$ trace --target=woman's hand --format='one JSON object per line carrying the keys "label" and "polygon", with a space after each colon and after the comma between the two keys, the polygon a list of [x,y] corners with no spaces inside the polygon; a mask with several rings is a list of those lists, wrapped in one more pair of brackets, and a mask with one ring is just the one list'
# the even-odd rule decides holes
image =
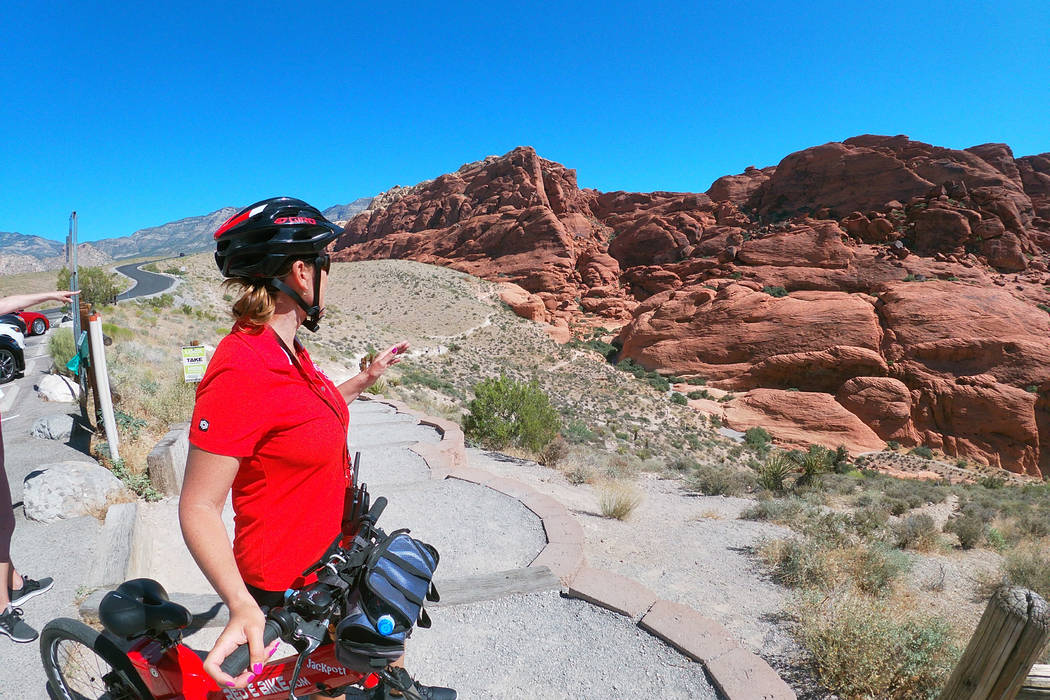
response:
{"label": "woman's hand", "polygon": [[[265,617],[258,605],[253,601],[247,601],[231,608],[229,621],[204,662],[204,670],[222,687],[243,688],[261,672],[263,666],[279,645],[279,639],[273,642],[270,649],[266,649],[263,640]],[[235,678],[221,670],[220,664],[243,643],[248,643],[250,652],[250,661],[249,668]]]}
{"label": "woman's hand", "polygon": [[398,363],[407,351],[409,347],[408,341],[403,341],[398,343],[376,357],[366,370],[373,381],[378,380],[389,367]]}

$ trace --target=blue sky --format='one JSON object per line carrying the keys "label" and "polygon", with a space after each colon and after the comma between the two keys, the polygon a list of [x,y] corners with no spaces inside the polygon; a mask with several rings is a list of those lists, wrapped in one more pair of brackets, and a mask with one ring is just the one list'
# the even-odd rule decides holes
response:
{"label": "blue sky", "polygon": [[5,5],[0,64],[0,230],[62,239],[72,210],[78,210],[81,241],[130,234],[137,229],[281,194],[301,197],[321,208],[437,176],[469,162],[523,145],[577,170],[581,186],[628,191],[705,191],[718,176],[777,163],[790,152],[863,133],[899,134],[955,149],[991,141],[1008,143],[1017,156],[1050,151],[1050,3],[653,2],[471,3],[147,3],[15,1]]}

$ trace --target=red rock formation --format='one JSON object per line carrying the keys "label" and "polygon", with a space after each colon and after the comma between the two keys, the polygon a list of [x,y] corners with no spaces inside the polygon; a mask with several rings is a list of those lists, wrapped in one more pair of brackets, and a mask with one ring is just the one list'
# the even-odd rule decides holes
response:
{"label": "red rock formation", "polygon": [[522,147],[412,187],[391,189],[350,222],[333,249],[337,260],[402,257],[451,267],[506,284],[500,295],[520,315],[547,324],[556,338],[568,338],[571,327],[621,326],[622,355],[663,373],[708,378],[713,386],[748,392],[731,403],[738,426],[753,420],[784,440],[873,448],[879,439],[931,446],[1028,474],[1046,473],[1050,462],[1050,354],[1046,340],[1050,317],[1036,305],[1050,306],[1050,154],[1016,158],[1004,144],[986,144],[956,151],[896,137],[868,135],[794,152],[777,165],[719,178],[705,194],[601,192],[578,189],[575,172]]}
{"label": "red rock formation", "polygon": [[843,445],[853,453],[883,449],[884,444],[881,438],[855,415],[836,402],[833,396],[823,393],[795,392],[770,389],[756,389],[730,403],[725,412],[726,421],[729,427],[740,430],[757,425],[765,426],[780,441],[789,445],[805,447],[813,443],[823,444],[833,447]]}

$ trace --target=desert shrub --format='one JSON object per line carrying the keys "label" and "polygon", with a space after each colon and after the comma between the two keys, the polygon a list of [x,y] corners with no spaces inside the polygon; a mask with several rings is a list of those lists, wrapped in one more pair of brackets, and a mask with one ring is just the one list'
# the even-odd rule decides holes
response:
{"label": "desert shrub", "polygon": [[1038,543],[1030,543],[1019,546],[1005,555],[1003,566],[1003,579],[1011,585],[1027,588],[1039,594],[1046,599],[1050,599],[1050,550]]}
{"label": "desert shrub", "polygon": [[882,596],[889,591],[894,581],[911,568],[911,561],[907,555],[900,551],[880,544],[875,544],[859,548],[852,563],[852,578],[859,589],[869,595]]}
{"label": "desert shrub", "polygon": [[66,369],[66,363],[75,356],[76,351],[72,328],[57,328],[51,331],[48,341],[48,352],[52,359],[57,373],[67,376],[72,376],[71,372]]}
{"label": "desert shrub", "polygon": [[776,298],[785,297],[788,293],[786,289],[782,286],[766,286],[761,290],[765,293]]}
{"label": "desert shrub", "polygon": [[652,387],[658,391],[663,392],[669,391],[671,387],[669,382],[665,377],[658,375],[650,375],[647,379],[647,381]]}
{"label": "desert shrub", "polygon": [[366,393],[374,395],[382,395],[388,390],[388,382],[384,379],[380,378],[375,382],[364,390]]}
{"label": "desert shrub", "polygon": [[537,452],[547,446],[557,434],[560,428],[560,420],[549,399],[535,380],[524,384],[502,374],[497,378],[486,379],[474,386],[475,397],[469,404],[469,413],[464,424],[464,431],[467,436],[490,449],[501,449],[512,444]]}
{"label": "desert shrub", "polygon": [[909,451],[908,454],[914,455],[926,459],[931,459],[933,456],[933,452],[929,447],[923,446],[917,446]]}
{"label": "desert shrub", "polygon": [[938,541],[938,533],[936,525],[932,517],[924,513],[909,515],[893,525],[892,530],[896,541],[896,545],[902,549],[914,549],[922,551],[931,549]]}
{"label": "desert shrub", "polygon": [[807,506],[803,500],[793,496],[788,498],[760,500],[750,507],[741,512],[739,519],[771,522],[784,525],[792,525],[798,522]]}
{"label": "desert shrub", "polygon": [[713,399],[713,396],[706,389],[702,389],[689,392],[687,396],[690,399]]}
{"label": "desert shrub", "polygon": [[834,581],[834,573],[829,561],[827,550],[811,538],[772,539],[760,543],[757,550],[758,555],[769,568],[772,579],[781,585],[793,588],[804,588],[808,587],[823,588]]}
{"label": "desert shrub", "polygon": [[757,482],[762,488],[775,493],[783,492],[785,479],[797,469],[796,463],[781,452],[777,452],[768,457],[758,470]]}
{"label": "desert shrub", "polygon": [[687,405],[688,403],[686,396],[678,392],[673,392],[670,398],[671,402],[680,405]]}
{"label": "desert shrub", "polygon": [[773,437],[764,429],[760,427],[753,427],[746,430],[744,436],[744,443],[755,450],[761,450],[767,447]]}
{"label": "desert shrub", "polygon": [[[121,291],[121,284],[117,275],[108,272],[100,267],[84,267],[78,266],[78,278],[80,289],[79,301],[98,305],[110,303]],[[56,287],[63,290],[70,289],[71,279],[71,272],[69,268],[63,268],[58,273]]]}
{"label": "desert shrub", "polygon": [[590,467],[582,464],[574,464],[564,473],[570,484],[579,485],[589,482],[593,477],[593,472]]}
{"label": "desert shrub", "polygon": [[544,447],[537,452],[537,463],[554,469],[564,458],[568,450],[567,442],[558,435]]}
{"label": "desert shrub", "polygon": [[570,421],[562,428],[562,434],[569,443],[578,444],[593,442],[598,439],[598,435],[588,427],[585,423],[578,421]]}
{"label": "desert shrub", "polygon": [[985,538],[986,522],[977,514],[972,512],[966,513],[965,512],[951,519],[945,524],[944,531],[956,534],[960,542],[961,548],[965,550],[971,549],[979,545]]}
{"label": "desert shrub", "polygon": [[821,445],[811,445],[806,452],[795,450],[789,453],[789,457],[797,463],[801,472],[799,482],[804,485],[812,481],[816,476],[829,471],[833,463],[834,453]]}
{"label": "desert shrub", "polygon": [[626,519],[641,502],[641,496],[635,487],[623,482],[609,482],[602,486],[599,493],[599,507],[603,516],[620,520]]}
{"label": "desert shrub", "polygon": [[675,472],[688,473],[696,469],[700,466],[698,461],[691,457],[684,455],[680,455],[675,457],[668,463],[668,467]]}
{"label": "desert shrub", "polygon": [[891,440],[887,442],[887,449],[894,451],[901,449],[901,444],[897,441]]}
{"label": "desert shrub", "polygon": [[1004,478],[997,475],[988,475],[978,479],[977,484],[987,489],[992,490],[1004,488],[1006,482]]}
{"label": "desert shrub", "polygon": [[119,326],[113,323],[103,322],[101,326],[103,335],[110,338],[114,341],[130,339],[134,337],[134,333],[130,330]]}
{"label": "desert shrub", "polygon": [[757,483],[754,474],[748,471],[743,471],[730,466],[701,465],[688,477],[688,483],[690,487],[705,495],[740,495],[752,489]]}
{"label": "desert shrub", "polygon": [[840,596],[802,595],[793,603],[792,609],[799,622],[796,633],[802,646],[807,649],[820,679],[831,691],[845,698],[879,698],[883,700],[932,700],[938,696],[961,651],[953,643],[949,623],[941,618],[897,614],[886,605],[873,602],[865,597],[847,593]]}
{"label": "desert shrub", "polygon": [[1050,535],[1050,523],[1045,514],[1025,512],[1016,519],[1016,525],[1019,532],[1026,536],[1039,538]]}

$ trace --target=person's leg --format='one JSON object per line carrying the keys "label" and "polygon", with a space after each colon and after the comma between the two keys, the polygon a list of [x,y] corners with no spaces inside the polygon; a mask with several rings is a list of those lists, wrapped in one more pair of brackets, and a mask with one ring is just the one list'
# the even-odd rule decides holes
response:
{"label": "person's leg", "polygon": [[[37,632],[22,621],[20,609],[11,605],[8,589],[14,577],[18,576],[11,562],[10,549],[15,523],[9,487],[4,465],[2,432],[0,432],[0,635],[8,637],[17,642],[31,642],[37,638]],[[17,582],[22,583],[21,576]]]}

